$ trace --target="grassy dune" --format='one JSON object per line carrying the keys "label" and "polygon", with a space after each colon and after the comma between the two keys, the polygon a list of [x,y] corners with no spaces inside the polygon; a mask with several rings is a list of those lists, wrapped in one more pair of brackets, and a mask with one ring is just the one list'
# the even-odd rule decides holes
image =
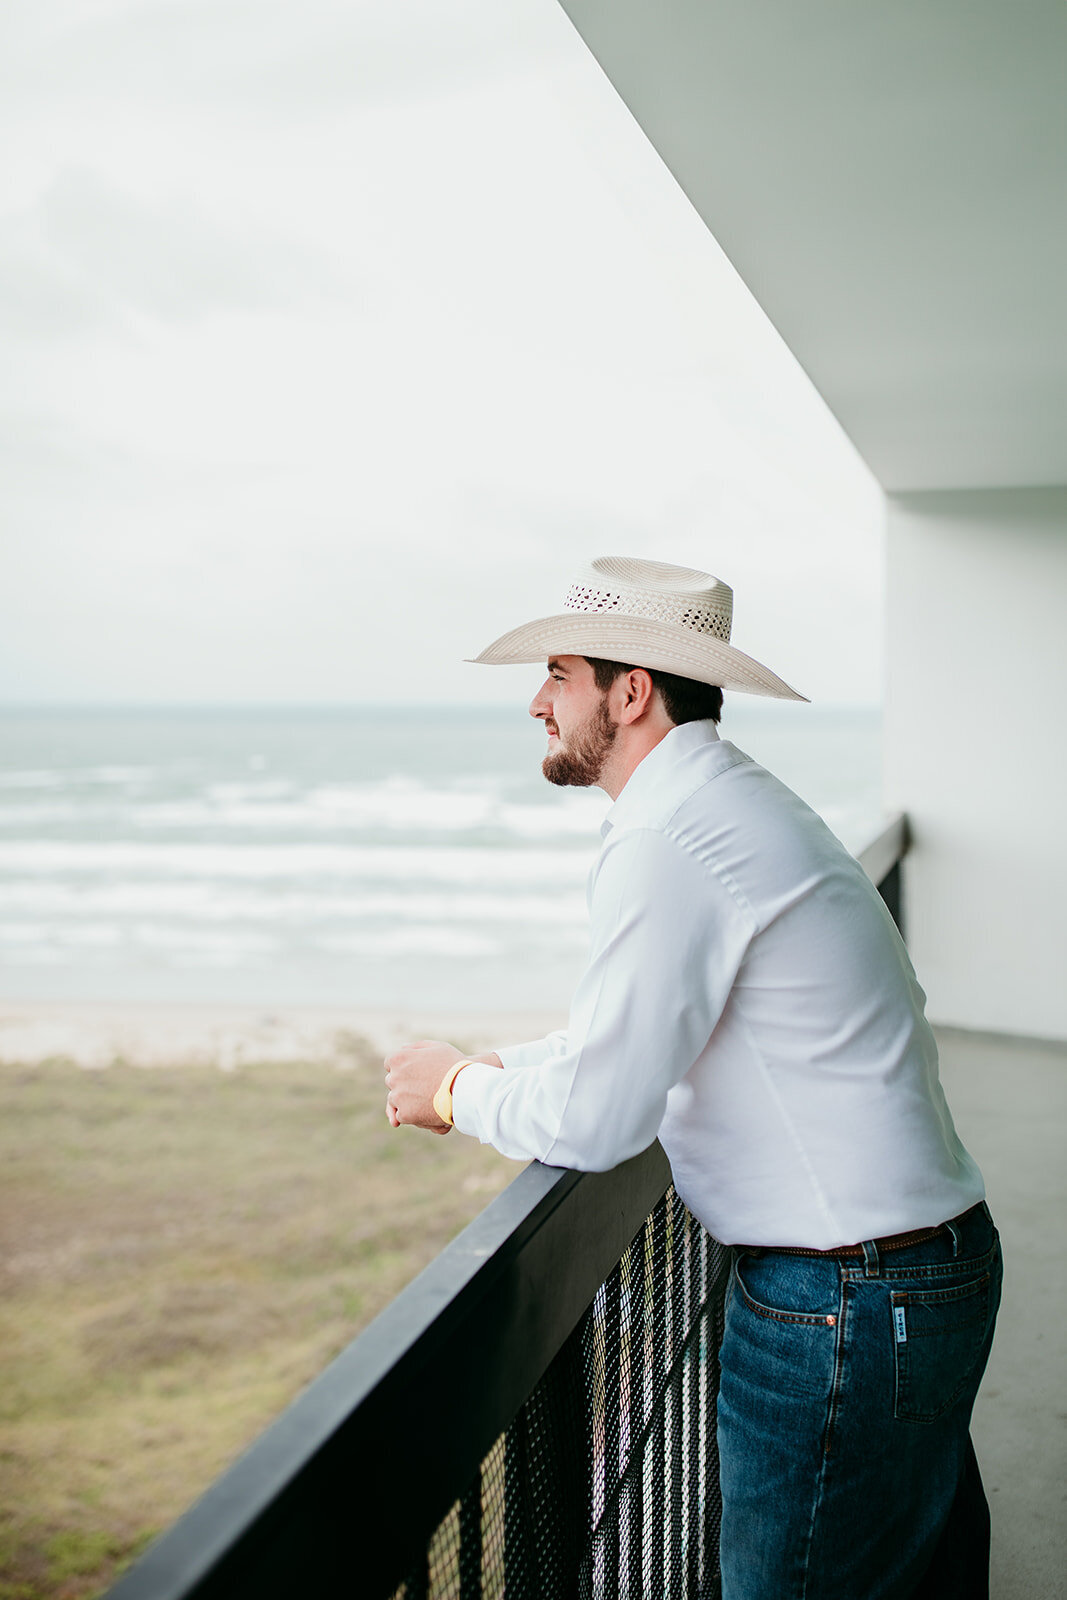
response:
{"label": "grassy dune", "polygon": [[515,1173],[517,1166],[457,1135],[439,1139],[387,1127],[380,1060],[360,1039],[347,1038],[337,1061],[250,1065],[234,1072],[181,1064],[148,1070],[121,1062],[91,1073],[62,1060],[0,1067],[0,1600],[74,1599],[98,1593],[155,1533],[168,1523]]}

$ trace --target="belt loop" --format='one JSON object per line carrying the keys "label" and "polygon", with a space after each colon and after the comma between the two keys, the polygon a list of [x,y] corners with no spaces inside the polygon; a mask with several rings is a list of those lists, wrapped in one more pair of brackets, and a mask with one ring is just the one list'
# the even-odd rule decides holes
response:
{"label": "belt loop", "polygon": [[865,1261],[864,1276],[868,1278],[880,1276],[880,1259],[877,1244],[873,1240],[863,1242],[861,1246]]}
{"label": "belt loop", "polygon": [[947,1220],[944,1225],[945,1229],[950,1233],[953,1245],[953,1259],[957,1258],[961,1248],[962,1242],[960,1230],[955,1220]]}

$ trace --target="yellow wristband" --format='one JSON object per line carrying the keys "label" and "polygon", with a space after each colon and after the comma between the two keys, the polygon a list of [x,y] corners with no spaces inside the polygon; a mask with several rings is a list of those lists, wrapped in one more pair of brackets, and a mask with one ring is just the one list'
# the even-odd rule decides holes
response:
{"label": "yellow wristband", "polygon": [[446,1072],[433,1098],[433,1108],[442,1121],[453,1127],[452,1091],[456,1078],[465,1067],[472,1064],[470,1059],[464,1058],[452,1065]]}

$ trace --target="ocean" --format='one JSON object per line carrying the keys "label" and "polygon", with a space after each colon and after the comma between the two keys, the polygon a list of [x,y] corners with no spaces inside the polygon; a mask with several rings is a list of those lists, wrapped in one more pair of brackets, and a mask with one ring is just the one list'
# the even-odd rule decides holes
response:
{"label": "ocean", "polygon": [[[466,1011],[564,1007],[586,954],[585,881],[609,802],[601,792],[553,788],[540,775],[544,733],[518,708],[11,710],[0,712],[0,999],[10,1002],[390,1007]],[[880,714],[876,708],[795,707],[728,697],[721,732],[795,788],[854,850],[880,825]]]}

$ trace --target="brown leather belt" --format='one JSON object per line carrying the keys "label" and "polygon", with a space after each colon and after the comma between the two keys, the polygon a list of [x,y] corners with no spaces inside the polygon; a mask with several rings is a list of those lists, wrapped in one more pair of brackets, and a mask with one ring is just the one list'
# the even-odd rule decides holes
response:
{"label": "brown leather belt", "polygon": [[[863,1244],[858,1243],[819,1250],[803,1247],[759,1246],[738,1246],[739,1250],[754,1254],[770,1252],[809,1257],[852,1258],[865,1256]],[[947,1229],[948,1223],[943,1223],[935,1226],[877,1239],[872,1241],[879,1252],[896,1250],[925,1242],[936,1237]],[[956,1225],[962,1224],[973,1210],[978,1210],[977,1206],[951,1220]]]}
{"label": "brown leather belt", "polygon": [[[844,1258],[863,1257],[864,1252],[861,1244],[839,1246],[823,1250],[813,1248],[766,1246],[753,1248],[758,1252],[787,1254],[796,1256]],[[938,1236],[943,1230],[943,1225],[873,1240],[878,1252],[890,1251],[921,1243]]]}

